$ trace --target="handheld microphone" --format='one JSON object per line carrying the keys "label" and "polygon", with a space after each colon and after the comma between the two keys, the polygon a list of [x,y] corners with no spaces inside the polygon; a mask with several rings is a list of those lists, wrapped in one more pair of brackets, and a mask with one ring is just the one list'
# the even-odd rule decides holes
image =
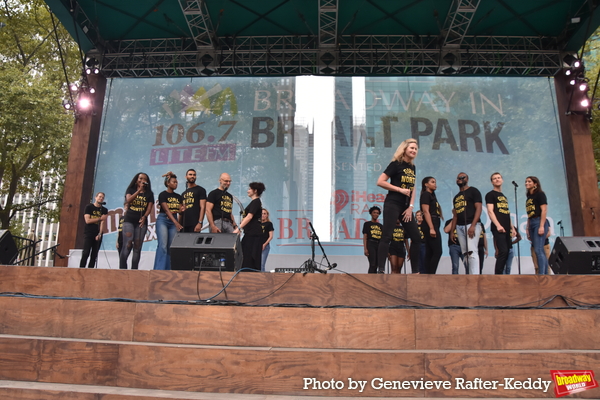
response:
{"label": "handheld microphone", "polygon": [[518,184],[514,181],[512,181],[512,184],[516,187],[518,187]]}
{"label": "handheld microphone", "polygon": [[[145,186],[148,186],[148,182],[143,182],[144,187]],[[514,183],[514,182],[513,181],[513,183]]]}
{"label": "handheld microphone", "polygon": [[101,202],[100,205],[105,205],[108,203],[104,202]]}

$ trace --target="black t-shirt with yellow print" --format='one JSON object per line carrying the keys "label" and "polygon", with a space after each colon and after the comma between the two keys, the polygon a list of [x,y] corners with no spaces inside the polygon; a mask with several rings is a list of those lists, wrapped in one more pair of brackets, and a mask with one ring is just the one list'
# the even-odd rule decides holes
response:
{"label": "black t-shirt with yellow print", "polygon": [[[146,188],[146,191],[138,194],[134,200],[130,203],[127,210],[125,214],[125,222],[134,223],[134,224],[139,223],[139,221],[145,213],[149,203],[154,203],[155,200],[153,192]],[[134,194],[138,190],[135,188],[129,188],[126,193],[130,195]]]}
{"label": "black t-shirt with yellow print", "polygon": [[[106,215],[108,212],[107,208],[103,207],[104,206],[96,207],[93,203],[87,205],[84,210],[84,214],[90,215],[92,219],[100,218],[102,215]],[[99,234],[100,222],[95,222],[97,223],[85,224],[84,231],[84,235],[91,235],[95,236]]]}
{"label": "black t-shirt with yellow print", "polygon": [[465,190],[460,192],[454,197],[453,204],[457,219],[457,225],[470,225],[473,221],[476,209],[475,203],[482,203],[482,197],[480,191],[474,187],[470,187]]}
{"label": "black t-shirt with yellow print", "polygon": [[377,222],[368,221],[364,223],[362,233],[367,235],[367,240],[375,241],[379,241],[381,239],[382,235],[382,228],[383,228],[382,224],[381,224]]}
{"label": "black t-shirt with yellow print", "polygon": [[162,206],[163,203],[166,203],[169,210],[172,214],[176,214],[180,211],[180,207],[182,203],[182,196],[174,192],[170,193],[168,191],[164,191],[159,194],[158,200],[159,204],[159,213],[166,213]]}
{"label": "black t-shirt with yellow print", "polygon": [[[390,183],[397,187],[413,191],[415,189],[416,175],[416,170],[415,166],[404,161],[400,162],[396,161],[392,161],[385,170],[383,173],[390,177]],[[408,206],[410,202],[410,197],[395,191],[389,191],[385,201],[392,201],[398,204]]]}
{"label": "black t-shirt with yellow print", "polygon": [[212,210],[213,220],[217,220],[223,218],[230,219],[233,207],[233,199],[232,195],[227,192],[217,188],[209,193],[207,198],[207,202],[214,204]]}
{"label": "black t-shirt with yellow print", "polygon": [[526,203],[526,210],[528,218],[541,217],[541,205],[547,205],[547,198],[544,192],[538,191],[537,193],[531,194],[528,193]]}

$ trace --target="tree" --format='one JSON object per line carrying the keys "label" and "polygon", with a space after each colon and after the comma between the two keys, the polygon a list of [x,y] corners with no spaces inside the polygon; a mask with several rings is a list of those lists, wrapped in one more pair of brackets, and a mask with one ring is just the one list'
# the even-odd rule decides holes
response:
{"label": "tree", "polygon": [[597,83],[600,75],[600,28],[586,41],[583,51],[584,51],[583,57],[586,68],[586,76],[589,80],[590,88],[590,97],[594,96],[592,103],[592,116],[591,131],[597,175],[600,182],[600,179],[600,96],[600,87],[596,88],[596,92],[594,95],[594,90]]}
{"label": "tree", "polygon": [[[0,206],[0,227],[7,230],[16,212],[36,208],[48,215],[48,210],[39,206],[60,199],[61,194],[42,190],[41,181],[44,171],[58,177],[65,175],[73,118],[62,108],[62,100],[69,94],[64,70],[72,81],[77,79],[82,71],[81,60],[77,47],[66,31],[51,14],[45,3],[40,0],[1,0],[0,20],[4,25],[0,30],[0,118],[0,196],[6,196],[6,203]],[[20,204],[15,203],[15,194],[32,194],[34,200]]]}

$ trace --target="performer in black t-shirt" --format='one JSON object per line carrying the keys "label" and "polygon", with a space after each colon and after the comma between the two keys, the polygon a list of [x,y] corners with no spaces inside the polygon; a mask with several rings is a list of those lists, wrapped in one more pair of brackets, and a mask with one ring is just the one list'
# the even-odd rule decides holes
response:
{"label": "performer in black t-shirt", "polygon": [[377,273],[378,264],[377,257],[378,248],[382,233],[383,226],[377,221],[381,213],[381,208],[374,206],[369,209],[369,213],[371,216],[371,221],[367,221],[364,223],[362,231],[363,235],[363,241],[364,253],[368,260],[369,264],[368,273]]}
{"label": "performer in black t-shirt", "polygon": [[174,192],[178,186],[177,176],[170,171],[164,175],[164,183],[167,189],[158,195],[159,214],[156,220],[155,229],[157,237],[157,246],[154,264],[154,270],[171,270],[170,247],[176,233],[182,231],[183,228],[176,216],[186,208],[182,203],[182,196]]}
{"label": "performer in black t-shirt", "polygon": [[542,190],[540,180],[536,177],[530,176],[525,179],[525,187],[527,191],[526,210],[528,216],[527,227],[527,237],[531,242],[536,254],[539,274],[546,275],[548,271],[548,260],[544,250],[544,243],[550,228],[547,218],[547,199],[545,194]]}
{"label": "performer in black t-shirt", "polygon": [[454,241],[454,232],[456,228],[459,243],[464,257],[463,261],[467,270],[471,274],[479,274],[479,266],[478,243],[481,230],[480,217],[482,210],[482,196],[478,189],[468,186],[468,175],[463,172],[458,174],[456,182],[461,191],[454,197],[453,204],[453,217],[451,231],[451,240]]}
{"label": "performer in black t-shirt", "polygon": [[491,231],[493,236],[496,252],[495,274],[502,274],[504,273],[510,249],[512,248],[512,241],[511,237],[516,236],[516,232],[512,223],[507,198],[502,192],[503,179],[500,173],[496,172],[491,175],[491,182],[494,189],[486,194],[485,199],[489,217],[491,221]]}
{"label": "performer in black t-shirt", "polygon": [[423,233],[426,247],[426,254],[423,263],[425,267],[425,273],[431,274],[435,274],[442,254],[442,239],[440,233],[440,225],[442,216],[441,209],[436,197],[435,190],[437,189],[436,178],[428,176],[422,180],[422,187],[420,199],[420,207],[423,213],[424,223],[421,227]]}
{"label": "performer in black t-shirt", "polygon": [[138,269],[142,247],[147,230],[147,218],[152,210],[155,201],[148,175],[144,173],[137,173],[130,183],[126,191],[125,198],[127,204],[127,208],[123,225],[123,248],[120,254],[120,269],[127,269],[127,260],[133,249],[133,253],[131,269]]}
{"label": "performer in black t-shirt", "polygon": [[94,268],[101,243],[108,210],[103,206],[105,195],[103,192],[98,192],[95,197],[95,202],[87,205],[84,211],[84,218],[86,224],[84,228],[84,242],[81,260],[80,263],[80,268],[85,268],[86,262],[91,253],[89,260],[88,268]]}
{"label": "performer in black t-shirt", "polygon": [[196,171],[193,169],[189,169],[186,173],[187,189],[182,193],[183,203],[185,206],[185,211],[180,216],[180,222],[183,226],[183,232],[200,232],[202,228],[206,207],[206,200],[207,198],[206,191],[202,186],[196,185]]}
{"label": "performer in black t-shirt", "polygon": [[227,191],[231,183],[231,179],[230,175],[226,173],[222,173],[219,179],[220,187],[210,192],[207,198],[206,205],[206,214],[210,227],[210,232],[215,233],[233,233],[236,228],[234,216],[232,212],[233,208],[233,196]]}
{"label": "performer in black t-shirt", "polygon": [[404,237],[404,229],[400,224],[400,220],[397,220],[396,226],[394,229],[392,238],[389,249],[389,257],[391,269],[391,274],[398,274],[400,273],[406,257],[406,249],[407,245],[406,241]]}
{"label": "performer in black t-shirt", "polygon": [[397,220],[400,219],[406,236],[411,239],[410,256],[412,273],[419,273],[419,254],[421,239],[413,214],[414,204],[416,197],[415,185],[416,181],[416,169],[413,162],[418,152],[417,140],[411,138],[402,142],[397,149],[390,163],[378,179],[377,185],[389,191],[384,202],[383,219],[383,231],[378,250],[378,272],[384,272],[385,263],[389,250],[390,243]]}
{"label": "performer in black t-shirt", "polygon": [[233,233],[239,233],[240,229],[244,229],[244,236],[242,240],[243,261],[242,268],[252,269],[256,271],[261,271],[262,245],[263,244],[262,237],[263,234],[261,225],[262,209],[262,204],[260,198],[265,189],[264,184],[259,182],[251,182],[247,194],[252,200],[244,211],[244,216],[238,227],[237,226]]}
{"label": "performer in black t-shirt", "polygon": [[264,272],[265,271],[266,263],[270,250],[270,243],[274,236],[274,228],[272,223],[269,218],[269,213],[267,209],[263,208],[262,211],[261,225],[263,237],[262,251],[261,258],[261,271]]}

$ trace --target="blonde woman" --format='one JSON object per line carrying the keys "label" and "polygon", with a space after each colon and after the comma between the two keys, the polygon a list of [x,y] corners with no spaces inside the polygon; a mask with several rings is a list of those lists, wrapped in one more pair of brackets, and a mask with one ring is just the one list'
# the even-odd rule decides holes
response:
{"label": "blonde woman", "polygon": [[411,241],[410,252],[411,268],[413,273],[419,273],[420,251],[421,237],[415,220],[413,216],[414,203],[416,198],[416,170],[414,161],[418,153],[417,141],[411,138],[402,142],[397,149],[391,162],[377,180],[378,186],[389,191],[384,202],[383,217],[383,231],[378,250],[378,272],[383,273],[393,232],[399,218],[407,236]]}
{"label": "blonde woman", "polygon": [[272,223],[269,217],[270,215],[268,209],[262,208],[262,215],[261,224],[263,235],[262,255],[261,262],[261,271],[263,272],[265,271],[266,261],[268,257],[270,250],[270,243],[274,236],[274,228]]}

